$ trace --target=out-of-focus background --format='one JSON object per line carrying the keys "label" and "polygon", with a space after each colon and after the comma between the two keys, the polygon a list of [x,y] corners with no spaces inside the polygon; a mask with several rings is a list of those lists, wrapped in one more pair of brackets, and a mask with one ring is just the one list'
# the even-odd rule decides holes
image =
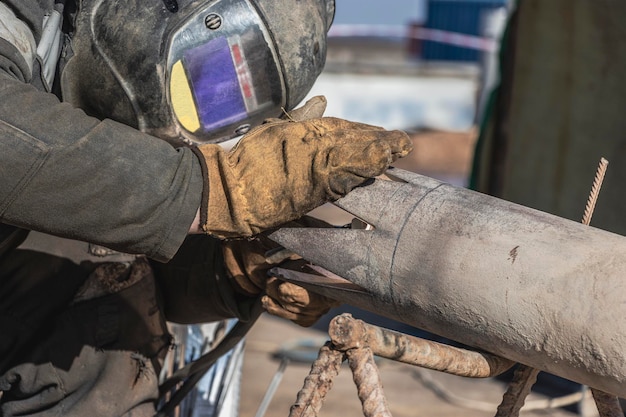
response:
{"label": "out-of-focus background", "polygon": [[[326,115],[407,131],[414,142],[415,151],[396,166],[461,186],[467,185],[484,102],[495,82],[499,42],[509,14],[508,0],[389,0],[383,1],[337,0],[336,18],[329,34],[327,65],[309,96],[325,95],[329,101]],[[263,315],[247,337],[240,410],[242,416],[286,417],[319,349],[328,338],[326,332],[330,318],[345,311],[368,322],[412,334],[421,334],[418,330],[345,306],[333,310],[313,328],[305,329],[283,320]],[[381,360],[379,366],[390,409],[394,416],[411,416],[450,417],[462,414],[467,417],[493,416],[505,390],[507,378],[478,380],[456,377]],[[322,408],[321,416],[360,416],[361,408],[349,368],[343,367]],[[537,390],[531,394],[528,415],[575,416],[572,409],[546,410],[546,400],[567,391],[567,386],[558,393]],[[330,205],[315,211],[318,216],[337,224],[348,223],[351,217]]]}
{"label": "out-of-focus background", "polygon": [[354,0],[338,0],[335,20],[329,34],[327,66],[309,96],[321,94],[328,98],[328,115],[410,132],[415,142],[416,150],[408,159],[401,162],[400,166],[459,184],[465,184],[471,160],[477,130],[475,128],[485,95],[493,84],[499,39],[506,23],[508,12],[508,0],[390,0],[383,2],[365,2]]}
{"label": "out-of-focus background", "polygon": [[[626,98],[626,28],[626,2],[613,0],[389,0],[382,2],[337,0],[337,15],[328,40],[327,66],[310,95],[326,95],[329,115],[409,132],[416,150],[395,166],[579,222],[600,160],[611,160],[591,226],[626,235],[626,198],[622,188],[626,180],[626,165],[618,163],[624,159],[626,120],[623,115]],[[246,339],[241,392],[230,404],[237,404],[243,416],[288,416],[319,349],[327,338],[329,319],[345,311],[369,323],[438,341],[435,335],[344,305],[333,310],[309,330],[285,321],[264,314]],[[460,378],[383,360],[377,360],[390,410],[394,416],[474,417],[493,416],[512,374],[481,380]],[[584,386],[541,372],[521,413],[528,416],[599,416]],[[322,408],[320,416],[363,416],[350,370],[343,366]],[[314,211],[315,215],[342,226],[353,219],[330,204]],[[576,306],[576,299],[566,298],[576,291],[563,291],[563,302]],[[594,316],[584,325],[595,326]],[[624,335],[614,334],[615,341]]]}

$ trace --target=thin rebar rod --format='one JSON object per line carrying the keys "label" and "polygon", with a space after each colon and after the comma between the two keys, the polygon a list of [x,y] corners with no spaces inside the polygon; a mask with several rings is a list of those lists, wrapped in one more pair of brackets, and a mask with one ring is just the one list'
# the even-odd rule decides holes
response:
{"label": "thin rebar rod", "polygon": [[295,403],[290,409],[289,417],[317,417],[321,408],[326,395],[331,388],[334,378],[338,375],[340,368],[345,356],[344,352],[339,351],[334,349],[329,341],[321,348],[317,359],[313,362],[310,373],[305,379],[304,386],[299,392]]}
{"label": "thin rebar rod", "polygon": [[598,390],[592,388],[591,391],[597,407],[600,417],[623,417],[624,415],[621,405],[617,396]]}
{"label": "thin rebar rod", "polygon": [[[623,417],[623,412],[618,397],[593,388],[590,389],[601,417]],[[609,163],[605,158],[601,158],[587,203],[582,221],[583,224],[590,225],[592,216],[594,211]]]}
{"label": "thin rebar rod", "polygon": [[609,162],[605,158],[601,158],[592,187],[583,216],[582,223],[586,225],[590,225],[591,220],[599,195],[601,188],[607,169]]}
{"label": "thin rebar rod", "polygon": [[361,400],[364,417],[392,417],[384,394],[379,372],[370,348],[366,347],[364,348],[350,349],[346,353],[358,394],[359,399]]}
{"label": "thin rebar rod", "polygon": [[515,370],[513,378],[503,396],[503,399],[497,410],[496,417],[518,417],[521,409],[535,382],[540,371],[534,368],[520,364],[516,370]]}

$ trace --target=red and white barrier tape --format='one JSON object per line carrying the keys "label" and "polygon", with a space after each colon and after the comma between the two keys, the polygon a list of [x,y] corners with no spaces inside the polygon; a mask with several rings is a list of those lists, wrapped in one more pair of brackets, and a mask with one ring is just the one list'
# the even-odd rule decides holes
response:
{"label": "red and white barrier tape", "polygon": [[459,33],[421,27],[403,26],[369,25],[333,25],[329,32],[329,37],[385,37],[408,38],[438,42],[451,45],[488,52],[493,52],[498,50],[498,43],[495,39],[476,36]]}

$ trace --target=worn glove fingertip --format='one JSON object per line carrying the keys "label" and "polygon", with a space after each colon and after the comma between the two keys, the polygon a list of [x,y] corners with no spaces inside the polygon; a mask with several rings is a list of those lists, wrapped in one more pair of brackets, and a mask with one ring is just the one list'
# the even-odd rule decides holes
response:
{"label": "worn glove fingertip", "polygon": [[409,135],[405,132],[400,130],[395,130],[391,131],[387,131],[380,135],[379,140],[386,142],[389,146],[393,160],[403,157],[409,154],[413,149],[413,142]]}
{"label": "worn glove fingertip", "polygon": [[329,150],[328,155],[324,160],[326,165],[324,170],[328,172],[326,181],[327,187],[325,191],[327,196],[330,200],[335,200],[344,196],[349,193],[352,189],[362,185],[372,178],[382,174],[387,168],[392,161],[390,148],[389,144],[384,141],[375,140],[365,143],[347,143]]}
{"label": "worn glove fingertip", "polygon": [[392,133],[396,133],[394,141],[390,146],[391,148],[391,152],[392,160],[395,161],[406,156],[413,151],[414,146],[412,141],[406,132],[400,131],[395,131]]}
{"label": "worn glove fingertip", "polygon": [[315,96],[306,102],[303,106],[292,111],[286,115],[288,119],[295,122],[299,122],[307,120],[322,118],[327,106],[327,101],[325,96]]}
{"label": "worn glove fingertip", "polygon": [[297,321],[301,319],[301,315],[291,312],[283,307],[282,305],[274,300],[268,296],[263,296],[261,300],[262,307],[268,314],[297,323]]}
{"label": "worn glove fingertip", "polygon": [[265,295],[264,294],[261,298],[261,304],[263,308],[263,309],[267,310],[268,308],[269,307],[273,305],[273,302],[269,296]]}

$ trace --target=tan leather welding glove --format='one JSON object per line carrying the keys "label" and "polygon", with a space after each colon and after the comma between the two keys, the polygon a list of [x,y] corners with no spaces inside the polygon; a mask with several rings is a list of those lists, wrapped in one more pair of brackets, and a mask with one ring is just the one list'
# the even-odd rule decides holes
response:
{"label": "tan leather welding glove", "polygon": [[339,302],[310,291],[293,283],[283,281],[275,277],[270,277],[266,283],[266,295],[262,299],[263,308],[270,314],[289,320],[303,327],[310,327],[332,308],[340,305]]}
{"label": "tan leather welding glove", "polygon": [[[304,327],[311,326],[332,308],[340,304],[336,301],[309,291],[297,285],[279,280],[268,275],[268,270],[281,264],[292,269],[296,269],[307,263],[296,255],[284,250],[277,252],[278,245],[261,234],[252,240],[239,240],[223,241],[222,246],[224,264],[231,279],[231,283],[236,292],[246,296],[255,296],[265,292],[262,298],[262,304],[268,313],[290,320]],[[327,223],[310,217],[305,217],[292,226],[305,227],[331,227]]]}
{"label": "tan leather welding glove", "polygon": [[298,218],[326,202],[338,199],[367,180],[383,173],[393,161],[408,154],[413,147],[406,133],[399,131],[388,131],[381,128],[334,118],[315,118],[310,120],[298,121],[292,117],[293,121],[274,119],[252,130],[229,153],[217,145],[203,145],[198,148],[208,180],[208,193],[201,206],[201,226],[206,233],[221,238],[248,237]]}

